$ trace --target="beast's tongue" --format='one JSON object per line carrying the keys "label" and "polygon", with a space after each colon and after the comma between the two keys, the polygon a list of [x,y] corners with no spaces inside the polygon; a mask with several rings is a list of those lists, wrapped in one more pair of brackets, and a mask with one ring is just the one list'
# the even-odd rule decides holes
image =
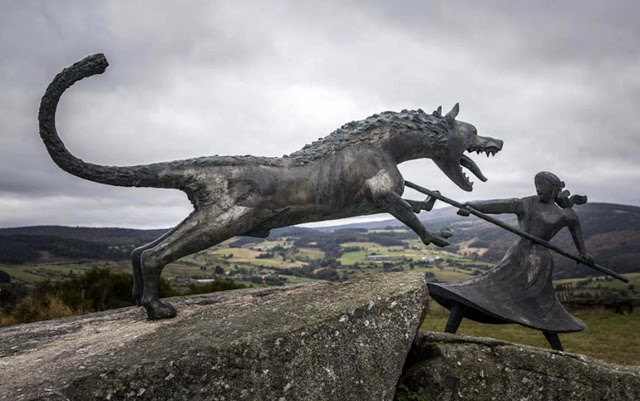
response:
{"label": "beast's tongue", "polygon": [[460,161],[460,165],[466,168],[471,171],[474,175],[482,181],[486,183],[487,179],[482,173],[478,166],[474,163],[472,159],[465,155],[462,155],[462,157]]}

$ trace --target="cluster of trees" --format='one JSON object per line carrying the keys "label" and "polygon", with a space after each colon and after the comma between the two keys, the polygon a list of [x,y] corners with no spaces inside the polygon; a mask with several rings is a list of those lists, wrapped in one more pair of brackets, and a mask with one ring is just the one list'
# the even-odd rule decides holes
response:
{"label": "cluster of trees", "polygon": [[[0,283],[0,326],[10,324],[25,323],[60,317],[94,312],[135,305],[131,294],[132,286],[132,276],[128,274],[115,272],[106,268],[87,271],[80,277],[57,282],[45,281],[30,290],[24,285],[16,283]],[[192,283],[185,292],[180,293],[173,288],[168,281],[161,278],[159,284],[159,291],[160,297],[165,297],[206,293],[246,287],[231,280],[217,280],[209,283],[196,285]]]}
{"label": "cluster of trees", "polygon": [[86,259],[119,260],[128,259],[133,247],[112,247],[106,244],[52,236],[34,235],[12,235],[10,236],[0,236],[0,263],[15,264],[23,264],[37,260],[40,256],[41,252],[46,252],[54,256],[72,259]]}
{"label": "cluster of trees", "polygon": [[265,240],[261,238],[251,237],[241,236],[236,239],[233,243],[228,246],[231,248],[240,248],[246,245],[252,244],[259,244],[259,243],[264,241]]}
{"label": "cluster of trees", "polygon": [[0,270],[0,283],[10,283],[11,281],[11,276],[7,273],[4,271]]}
{"label": "cluster of trees", "polygon": [[[93,269],[76,278],[57,282],[47,281],[38,284],[35,288],[28,290],[25,286],[14,283],[0,287],[0,307],[5,317],[9,317],[16,323],[25,323],[57,317],[93,312],[122,307],[136,305],[131,295],[132,283],[132,275],[111,271],[107,268],[102,269]],[[161,296],[172,296],[178,294],[165,280],[161,280],[160,285]]]}
{"label": "cluster of trees", "polygon": [[286,284],[286,278],[282,278],[274,275],[267,275],[263,278],[262,276],[252,275],[249,279],[252,283],[259,284],[264,284],[274,286],[280,286]]}

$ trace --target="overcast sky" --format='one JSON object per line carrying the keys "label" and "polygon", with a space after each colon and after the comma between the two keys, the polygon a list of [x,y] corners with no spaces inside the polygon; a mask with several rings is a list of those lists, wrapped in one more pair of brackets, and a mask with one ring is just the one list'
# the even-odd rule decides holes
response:
{"label": "overcast sky", "polygon": [[[496,157],[472,156],[490,181],[476,184],[472,194],[458,189],[427,159],[400,165],[405,178],[459,200],[528,196],[534,193],[533,178],[538,171],[549,170],[560,176],[573,193],[588,194],[590,201],[640,205],[640,2],[630,1],[327,1],[30,1],[0,2],[0,183],[0,227],[48,224],[148,228],[172,227],[192,210],[184,193],[168,190],[112,187],[86,181],[63,172],[51,161],[38,135],[37,114],[40,98],[55,73],[90,54],[104,52],[111,65],[104,74],[79,82],[64,94],[58,113],[58,131],[70,151],[86,161],[109,165],[139,164],[217,154],[281,156],[292,152],[346,123],[382,111],[421,108],[429,112],[441,104],[446,111],[460,101],[459,119],[476,125],[480,134],[503,139],[505,148]],[[407,197],[422,198],[408,189]]]}

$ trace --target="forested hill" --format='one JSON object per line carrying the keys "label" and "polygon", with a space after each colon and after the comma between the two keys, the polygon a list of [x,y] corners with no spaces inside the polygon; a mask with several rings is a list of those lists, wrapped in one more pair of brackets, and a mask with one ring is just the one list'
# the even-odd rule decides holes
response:
{"label": "forested hill", "polygon": [[121,228],[104,228],[82,227],[50,226],[28,226],[30,227],[0,228],[0,236],[26,235],[31,236],[47,236],[101,243],[111,246],[138,246],[153,241],[169,230],[167,229],[145,230]]}
{"label": "forested hill", "polygon": [[31,227],[8,228],[0,229],[0,263],[19,264],[34,262],[44,254],[66,259],[88,259],[117,260],[128,259],[133,248],[154,240],[168,230],[143,230],[116,228],[99,228],[52,226],[33,226]]}
{"label": "forested hill", "polygon": [[[587,235],[591,235],[615,231],[636,230],[640,231],[640,207],[636,206],[605,203],[588,203],[584,205],[577,205],[573,207],[581,221],[583,229]],[[456,215],[457,209],[452,207],[444,207],[428,212],[422,212],[419,216],[425,225],[432,227],[447,225],[459,227],[467,227],[470,221],[482,221],[474,216],[464,217]],[[403,227],[402,223],[395,219],[391,218],[387,220],[367,223],[358,223],[320,228],[324,231],[359,228],[371,230],[393,227]],[[504,221],[516,223],[515,216],[501,215],[491,215]],[[485,224],[492,226],[489,222]]]}
{"label": "forested hill", "polygon": [[111,247],[103,243],[86,241],[81,240],[42,235],[26,235],[18,234],[8,236],[4,235],[0,235],[0,263],[17,264],[21,264],[33,262],[40,259],[44,253],[52,256],[69,260],[83,260],[87,259],[96,260],[120,260],[128,258],[133,247]]}

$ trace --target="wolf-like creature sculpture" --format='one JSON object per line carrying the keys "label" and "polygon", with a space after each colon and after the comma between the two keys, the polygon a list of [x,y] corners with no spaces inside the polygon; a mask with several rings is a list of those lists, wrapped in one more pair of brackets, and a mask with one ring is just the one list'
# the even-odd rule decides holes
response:
{"label": "wolf-like creature sculpture", "polygon": [[479,168],[464,152],[484,152],[489,156],[501,150],[502,140],[478,136],[475,126],[455,120],[459,109],[457,105],[443,117],[440,108],[432,114],[418,111],[385,112],[346,124],[329,135],[283,158],[244,156],[215,156],[128,167],[101,166],[85,162],[68,152],[57,133],[55,123],[56,108],[62,93],[78,80],[104,72],[108,64],[103,54],[95,54],[62,71],[55,77],[42,98],[39,112],[40,134],[51,157],[60,168],[81,178],[110,185],[178,189],[185,192],[195,208],[186,219],[157,240],[135,249],[132,254],[134,281],[133,295],[139,305],[145,306],[149,319],[172,318],[177,312],[170,304],[160,302],[158,295],[158,280],[165,265],[182,257],[206,249],[236,235],[267,237],[270,229],[301,223],[388,212],[416,232],[425,244],[447,245],[447,231],[433,232],[426,229],[415,214],[432,207],[434,198],[422,202],[403,200],[404,180],[397,167],[400,162],[429,157],[455,183],[465,191],[472,191],[472,184],[462,171],[463,166],[482,180],[486,181]]}

